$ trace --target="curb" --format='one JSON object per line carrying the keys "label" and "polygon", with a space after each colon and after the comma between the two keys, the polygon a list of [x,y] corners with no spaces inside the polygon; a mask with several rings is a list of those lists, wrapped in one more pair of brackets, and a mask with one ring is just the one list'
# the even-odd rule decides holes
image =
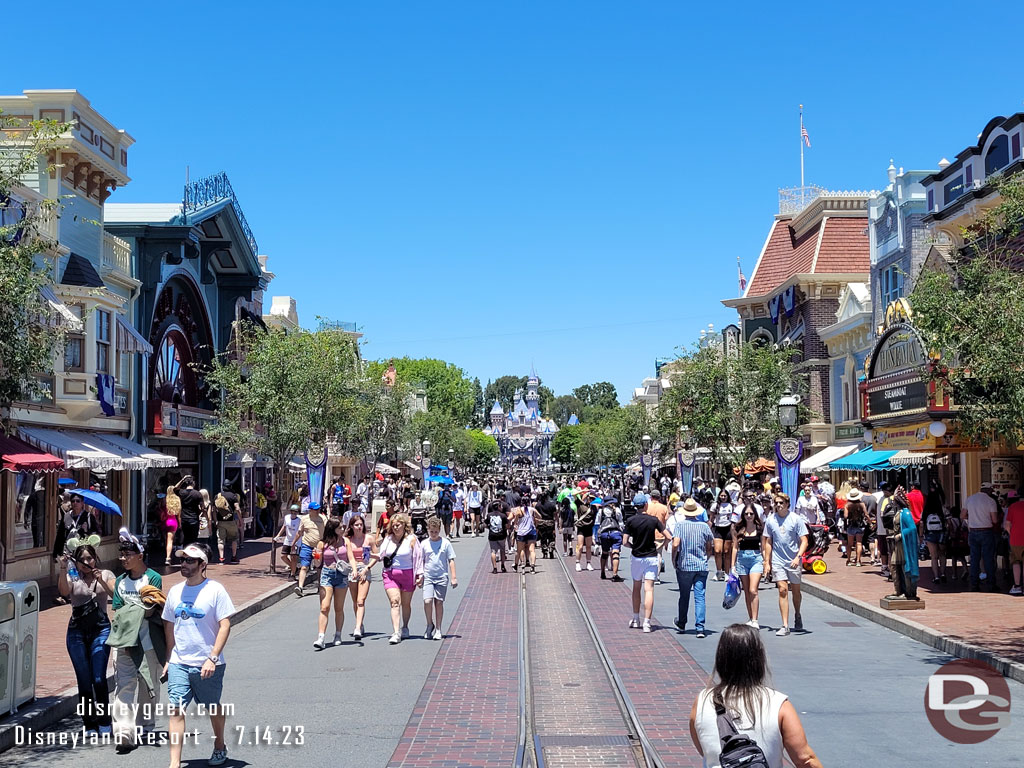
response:
{"label": "curb", "polygon": [[990,665],[1005,677],[1024,683],[1024,663],[1016,662],[980,646],[945,635],[931,628],[882,609],[832,589],[804,580],[801,586],[803,592],[938,650],[956,657],[981,661]]}
{"label": "curb", "polygon": [[[15,746],[16,729],[21,728],[26,734],[32,731],[40,731],[75,713],[78,697],[78,686],[72,686],[55,695],[33,700],[27,704],[16,714],[0,724],[0,754]],[[232,619],[232,627],[237,625],[275,604],[293,592],[294,584],[289,581],[254,598],[237,609]],[[108,680],[112,694],[114,687],[113,674]]]}

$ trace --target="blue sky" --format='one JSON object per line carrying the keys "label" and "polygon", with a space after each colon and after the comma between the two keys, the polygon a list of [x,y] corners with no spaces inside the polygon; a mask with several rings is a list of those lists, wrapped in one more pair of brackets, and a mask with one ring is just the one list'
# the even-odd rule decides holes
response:
{"label": "blue sky", "polygon": [[982,36],[1019,15],[1013,2],[987,2],[985,19],[965,26],[963,3],[867,4],[834,10],[809,4],[642,2],[437,2],[180,3],[104,3],[102,13],[87,13],[81,3],[48,3],[46,15],[5,41],[4,94],[31,88],[78,88],[110,122],[137,138],[130,157],[131,184],[115,193],[116,202],[179,201],[184,179],[226,170],[276,278],[270,293],[296,297],[305,326],[319,316],[358,322],[367,337],[366,356],[434,356],[456,363],[482,380],[535,369],[558,394],[584,383],[609,379],[624,401],[660,358],[690,344],[709,322],[720,328],[736,317],[718,301],[737,294],[736,256],[749,277],[777,206],[777,188],[799,184],[798,103],[803,103],[812,146],[806,153],[807,181],[838,190],[883,187],[889,158],[908,169],[928,168],[968,146],[991,117],[1024,109],[1017,51]]}

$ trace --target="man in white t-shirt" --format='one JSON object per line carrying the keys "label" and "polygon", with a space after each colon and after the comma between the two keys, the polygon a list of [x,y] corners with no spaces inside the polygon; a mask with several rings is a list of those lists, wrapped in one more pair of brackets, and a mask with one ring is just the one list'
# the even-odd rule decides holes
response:
{"label": "man in white t-shirt", "polygon": [[821,511],[818,499],[814,494],[810,483],[803,483],[799,496],[796,502],[795,509],[796,514],[803,518],[806,524],[813,525],[823,522],[823,515]]}
{"label": "man in white t-shirt", "polygon": [[169,703],[172,708],[169,716],[170,768],[180,768],[182,746],[185,730],[185,709],[193,700],[204,705],[209,713],[214,737],[214,749],[208,765],[217,766],[227,762],[227,750],[224,738],[225,716],[219,708],[222,693],[225,664],[223,653],[230,631],[230,617],[236,612],[231,600],[222,584],[205,577],[210,553],[204,545],[194,543],[176,551],[185,581],[175,585],[169,590],[162,615],[169,658],[164,670],[167,677]]}

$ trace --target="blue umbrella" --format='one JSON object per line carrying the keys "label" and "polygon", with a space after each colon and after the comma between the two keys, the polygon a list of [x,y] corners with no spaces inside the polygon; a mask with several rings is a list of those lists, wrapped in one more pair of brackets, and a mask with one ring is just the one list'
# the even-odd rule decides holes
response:
{"label": "blue umbrella", "polygon": [[86,503],[101,511],[111,514],[122,516],[121,508],[113,501],[103,494],[98,492],[86,489],[74,489],[69,493],[82,497]]}
{"label": "blue umbrella", "polygon": [[445,476],[435,475],[431,475],[426,478],[427,481],[439,483],[444,485],[453,484],[454,481],[450,478]]}

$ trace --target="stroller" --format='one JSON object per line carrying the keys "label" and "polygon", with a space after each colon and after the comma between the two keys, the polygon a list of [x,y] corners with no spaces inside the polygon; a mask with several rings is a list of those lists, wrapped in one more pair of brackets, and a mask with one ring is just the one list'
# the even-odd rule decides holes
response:
{"label": "stroller", "polygon": [[828,566],[823,558],[829,547],[831,538],[829,526],[825,525],[807,524],[809,541],[807,550],[802,557],[802,565],[805,571],[820,575],[826,572]]}

